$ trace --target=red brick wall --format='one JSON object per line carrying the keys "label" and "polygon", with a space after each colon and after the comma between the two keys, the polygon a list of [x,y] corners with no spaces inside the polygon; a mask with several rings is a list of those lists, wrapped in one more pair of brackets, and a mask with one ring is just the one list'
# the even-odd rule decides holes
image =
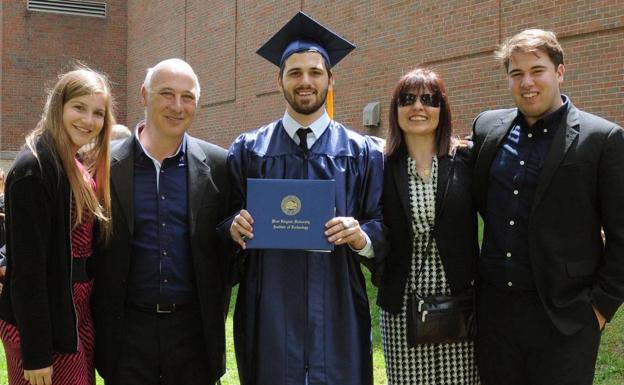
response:
{"label": "red brick wall", "polygon": [[127,91],[128,98],[127,111],[127,119],[122,123],[132,128],[143,115],[143,110],[140,97],[140,87],[145,76],[145,70],[161,60],[172,57],[185,58],[185,39],[186,9],[184,0],[158,0],[136,1],[129,0],[127,4],[128,15]]}
{"label": "red brick wall", "polygon": [[127,21],[125,0],[107,0],[107,18],[100,18],[27,11],[26,0],[2,0],[0,47],[2,71],[0,86],[0,92],[3,102],[0,106],[2,118],[0,122],[0,150],[6,154],[19,149],[24,141],[24,135],[34,128],[39,119],[45,100],[46,90],[54,85],[58,74],[71,68],[71,60],[76,59],[108,74],[113,82],[113,92],[117,101],[117,117],[124,122],[126,114],[126,29]]}
{"label": "red brick wall", "polygon": [[[446,79],[454,114],[454,126],[459,134],[468,134],[473,117],[484,109],[511,106],[503,71],[493,59],[493,49],[506,37],[528,27],[551,29],[558,33],[566,54],[566,73],[563,89],[577,106],[624,125],[624,2],[615,0],[589,1],[513,1],[509,0],[463,1],[323,1],[211,1],[191,0],[163,1],[129,0],[128,82],[128,117],[133,123],[143,115],[137,94],[145,68],[161,59],[174,56],[186,58],[197,71],[202,85],[201,106],[192,130],[194,134],[227,147],[238,134],[281,116],[286,106],[277,88],[277,69],[255,54],[256,50],[298,10],[303,10],[355,43],[359,47],[335,68],[336,82],[335,101],[336,119],[362,132],[383,136],[386,128],[390,95],[398,78],[416,65],[426,64],[440,71]],[[367,102],[380,101],[382,109],[382,123],[380,128],[367,128],[362,126],[362,110]]]}
{"label": "red brick wall", "polygon": [[[102,19],[26,12],[25,0],[3,0],[1,41],[2,67],[0,74],[0,150],[14,150],[22,143],[24,133],[33,128],[41,111],[45,86],[50,84],[71,58],[79,58],[111,74],[120,106],[117,120],[132,127],[144,114],[138,93],[146,68],[165,58],[179,57],[188,61],[198,73],[202,87],[200,105],[192,133],[226,147],[237,135],[281,116],[286,106],[277,87],[277,69],[255,54],[256,50],[298,10],[303,10],[355,43],[359,47],[335,68],[336,81],[335,100],[336,119],[366,133],[385,136],[390,95],[398,78],[416,65],[425,64],[439,70],[446,80],[454,115],[454,124],[458,134],[466,134],[475,115],[484,109],[510,106],[504,73],[492,56],[494,48],[506,37],[528,27],[550,28],[558,33],[566,54],[566,71],[563,89],[579,107],[624,125],[624,2],[616,0],[578,1],[514,1],[510,0],[460,1],[364,1],[288,0],[284,1],[178,0],[109,0],[109,17]],[[381,102],[382,123],[380,128],[367,128],[362,126],[362,109],[369,102]]]}

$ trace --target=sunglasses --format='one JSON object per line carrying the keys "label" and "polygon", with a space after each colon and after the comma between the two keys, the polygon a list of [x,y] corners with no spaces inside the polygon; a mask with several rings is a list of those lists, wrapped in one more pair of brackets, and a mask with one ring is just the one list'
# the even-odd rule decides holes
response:
{"label": "sunglasses", "polygon": [[440,107],[441,101],[441,97],[437,94],[430,94],[426,93],[424,94],[416,95],[412,93],[401,93],[398,97],[398,102],[399,106],[404,107],[413,105],[416,101],[418,97],[419,98],[423,106],[434,107]]}

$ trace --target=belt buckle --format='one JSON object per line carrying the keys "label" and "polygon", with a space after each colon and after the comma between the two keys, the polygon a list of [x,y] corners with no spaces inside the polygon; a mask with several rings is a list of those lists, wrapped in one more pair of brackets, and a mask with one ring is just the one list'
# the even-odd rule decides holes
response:
{"label": "belt buckle", "polygon": [[156,304],[156,313],[161,314],[166,314],[173,313],[175,310],[175,304]]}

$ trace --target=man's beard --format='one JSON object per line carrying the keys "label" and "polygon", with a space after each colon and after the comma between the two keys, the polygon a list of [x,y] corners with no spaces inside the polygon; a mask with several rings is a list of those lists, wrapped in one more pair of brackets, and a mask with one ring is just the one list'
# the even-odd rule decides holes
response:
{"label": "man's beard", "polygon": [[318,94],[320,97],[310,104],[302,105],[296,102],[295,95],[298,90],[293,91],[293,94],[291,95],[283,88],[283,93],[286,100],[292,109],[299,114],[308,115],[312,114],[319,110],[323,106],[327,98],[328,86]]}

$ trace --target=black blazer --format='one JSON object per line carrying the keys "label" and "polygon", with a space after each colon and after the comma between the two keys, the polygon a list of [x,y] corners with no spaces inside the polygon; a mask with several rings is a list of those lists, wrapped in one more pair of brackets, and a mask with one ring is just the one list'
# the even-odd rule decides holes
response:
{"label": "black blazer", "polygon": [[[207,351],[205,362],[211,374],[205,383],[215,383],[224,372],[225,333],[224,328],[226,306],[229,299],[229,266],[226,250],[217,239],[215,227],[228,213],[229,185],[226,166],[226,150],[198,139],[189,136],[187,140],[189,229],[191,250]],[[116,365],[124,331],[124,312],[127,293],[126,288],[129,271],[134,223],[133,192],[134,188],[133,177],[134,171],[135,137],[131,136],[115,145],[112,152],[111,173],[111,190],[113,225],[112,240],[105,246],[100,245],[96,250],[96,271],[93,298],[93,305],[96,334],[96,367],[103,378],[110,379]]]}
{"label": "black blazer", "polygon": [[[472,168],[469,162],[469,149],[460,147],[454,157],[442,156],[438,158],[438,170],[435,215],[435,223],[433,233],[451,290],[453,294],[459,293],[473,286],[476,275],[476,264],[478,253],[478,231],[476,207],[471,194]],[[383,201],[384,223],[390,230],[390,245],[391,249],[382,266],[382,273],[377,302],[380,307],[391,313],[398,313],[401,309],[404,292],[411,267],[413,236],[411,206],[408,188],[407,154],[406,148],[402,147],[392,156],[388,157],[384,174],[384,186]]]}
{"label": "black blazer", "polygon": [[37,369],[53,365],[53,352],[66,353],[76,353],[78,344],[76,318],[72,294],[70,228],[71,207],[69,182],[53,148],[52,140],[45,136],[39,139],[36,147],[38,158],[26,147],[19,153],[8,174],[6,184],[7,269],[4,286],[0,300],[0,318],[17,326],[20,333],[22,361],[25,369]]}
{"label": "black blazer", "polygon": [[[586,322],[596,322],[591,307],[592,303],[607,319],[611,319],[624,299],[624,208],[624,130],[616,124],[577,109],[571,103],[559,126],[539,177],[528,223],[529,250],[532,272],[538,293],[550,318],[559,331],[569,336],[581,329]],[[473,126],[474,153],[476,157],[474,176],[475,195],[480,213],[484,216],[486,212],[487,192],[490,167],[502,140],[510,128],[517,113],[515,109],[487,111],[478,116]],[[606,245],[601,238],[601,226],[606,230]]]}

